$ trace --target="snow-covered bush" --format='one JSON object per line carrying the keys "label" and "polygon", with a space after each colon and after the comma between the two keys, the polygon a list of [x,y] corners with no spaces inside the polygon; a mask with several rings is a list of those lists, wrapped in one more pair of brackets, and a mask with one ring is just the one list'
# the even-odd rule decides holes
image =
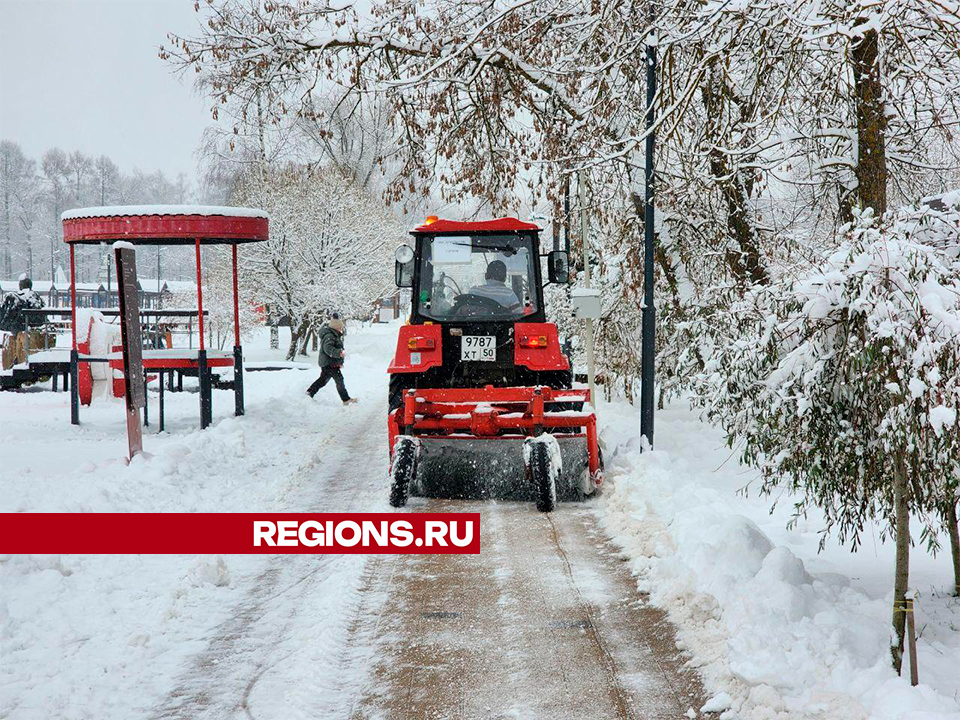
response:
{"label": "snow-covered bush", "polygon": [[795,509],[799,515],[810,505],[823,510],[828,532],[836,528],[841,539],[857,545],[865,521],[881,517],[896,534],[899,549],[896,601],[901,600],[906,589],[909,510],[924,520],[926,540],[933,542],[943,514],[956,505],[960,460],[960,430],[956,418],[960,400],[960,264],[945,249],[960,230],[957,215],[924,210],[905,210],[878,226],[870,212],[859,216],[845,243],[816,269],[798,277],[786,275],[751,290],[725,313],[715,315],[712,341],[701,350],[704,367],[694,381],[695,396],[712,420],[723,426],[731,444],[739,443],[744,461],[761,469],[765,493],[785,487],[800,497]]}

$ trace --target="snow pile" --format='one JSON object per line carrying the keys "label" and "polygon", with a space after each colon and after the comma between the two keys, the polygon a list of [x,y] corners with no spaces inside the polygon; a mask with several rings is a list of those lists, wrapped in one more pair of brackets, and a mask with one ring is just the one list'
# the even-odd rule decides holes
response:
{"label": "snow pile", "polygon": [[[817,556],[818,519],[801,520],[795,533],[784,530],[789,508],[770,514],[766,499],[749,500],[735,493],[747,481],[724,448],[720,433],[698,422],[688,410],[669,409],[658,424],[659,443],[673,452],[639,453],[639,441],[628,434],[635,421],[611,421],[624,407],[606,406],[599,416],[606,421],[609,486],[601,503],[605,528],[629,555],[641,589],[650,593],[652,603],[667,610],[678,629],[679,644],[693,656],[713,697],[702,711],[719,711],[720,717],[759,720],[812,718],[945,720],[960,717],[960,677],[956,672],[960,658],[960,640],[955,632],[960,604],[946,594],[950,579],[949,557],[939,556],[939,570],[928,579],[921,567],[931,558],[915,555],[914,582],[938,582],[945,590],[921,595],[918,608],[920,687],[910,688],[908,676],[897,678],[891,669],[888,642],[892,565],[884,558],[853,571],[847,568],[871,559],[832,548]],[[821,566],[834,572],[812,572],[807,566]],[[862,579],[880,575],[868,588]],[[731,467],[717,473],[728,459]],[[846,573],[859,576],[855,584]]]}

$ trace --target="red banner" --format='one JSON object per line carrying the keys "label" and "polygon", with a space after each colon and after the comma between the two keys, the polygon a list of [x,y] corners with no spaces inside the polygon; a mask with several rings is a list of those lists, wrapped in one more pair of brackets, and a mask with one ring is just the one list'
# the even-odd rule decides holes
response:
{"label": "red banner", "polygon": [[238,554],[302,553],[363,554],[443,553],[476,554],[479,550],[479,513],[327,513],[321,514],[259,513],[4,513],[0,515],[0,553],[30,554]]}

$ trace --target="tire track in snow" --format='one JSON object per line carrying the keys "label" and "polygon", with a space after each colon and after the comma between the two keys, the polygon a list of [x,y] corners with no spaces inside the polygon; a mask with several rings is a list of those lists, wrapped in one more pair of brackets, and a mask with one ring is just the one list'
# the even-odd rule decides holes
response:
{"label": "tire track in snow", "polygon": [[[645,595],[637,592],[634,578],[624,563],[625,559],[601,529],[594,508],[583,508],[571,513],[548,515],[558,554],[563,560],[565,574],[578,598],[587,620],[586,626],[609,668],[629,717],[636,717],[629,700],[634,690],[622,681],[630,675],[624,669],[636,664],[627,651],[632,647],[643,647],[645,663],[655,666],[664,701],[672,699],[673,711],[664,704],[661,711],[667,716],[685,717],[689,709],[698,710],[706,701],[701,679],[689,664],[689,657],[677,650],[674,627],[668,620],[665,613],[649,604]],[[608,604],[609,599],[598,594],[591,579],[593,574],[602,574],[621,596],[621,603]]]}
{"label": "tire track in snow", "polygon": [[[287,671],[293,657],[304,650],[295,642],[288,642],[305,615],[313,619],[312,629],[346,620],[360,611],[356,592],[364,577],[368,555],[288,555],[284,556],[262,556],[263,562],[276,563],[243,581],[249,589],[232,616],[214,629],[204,649],[196,656],[152,717],[158,720],[235,717],[239,714],[256,719],[255,698],[259,686],[276,670]],[[336,427],[337,436],[349,438],[345,446],[330,446],[329,437],[317,436],[320,446],[311,448],[288,484],[291,505],[297,495],[305,497],[300,512],[347,512],[361,509],[367,511],[384,501],[373,493],[384,494],[385,450],[379,437],[372,445],[368,431],[384,410],[378,402],[353,422]],[[323,616],[316,616],[311,596],[335,574],[348,583],[337,587],[339,607]],[[371,471],[356,473],[360,458]],[[296,700],[296,688],[287,688],[287,698]],[[335,648],[321,648],[325,656]],[[378,463],[375,454],[383,455]]]}

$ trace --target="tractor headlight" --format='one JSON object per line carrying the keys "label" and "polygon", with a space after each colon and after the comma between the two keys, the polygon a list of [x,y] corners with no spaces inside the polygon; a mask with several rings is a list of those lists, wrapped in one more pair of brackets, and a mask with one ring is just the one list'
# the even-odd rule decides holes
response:
{"label": "tractor headlight", "polygon": [[400,244],[397,248],[395,254],[396,261],[402,264],[406,264],[414,259],[414,250],[408,244]]}

